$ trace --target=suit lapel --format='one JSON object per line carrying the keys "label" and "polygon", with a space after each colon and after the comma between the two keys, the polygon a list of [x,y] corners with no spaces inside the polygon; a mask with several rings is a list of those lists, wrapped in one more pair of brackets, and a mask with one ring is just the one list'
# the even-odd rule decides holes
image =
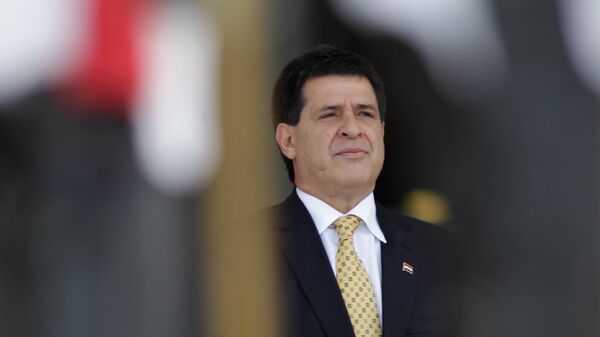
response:
{"label": "suit lapel", "polygon": [[294,191],[284,202],[282,211],[283,219],[278,225],[283,240],[281,245],[283,253],[302,290],[328,336],[333,337],[342,337],[353,336],[353,331],[336,280],[323,247],[320,237],[308,212]]}
{"label": "suit lapel", "polygon": [[[382,281],[383,315],[383,333],[385,337],[404,336],[407,330],[413,305],[419,271],[415,253],[415,239],[410,224],[403,222],[399,223],[384,208],[377,204],[377,215],[380,226],[388,242],[381,245]],[[413,275],[403,270],[404,261],[414,268]]]}

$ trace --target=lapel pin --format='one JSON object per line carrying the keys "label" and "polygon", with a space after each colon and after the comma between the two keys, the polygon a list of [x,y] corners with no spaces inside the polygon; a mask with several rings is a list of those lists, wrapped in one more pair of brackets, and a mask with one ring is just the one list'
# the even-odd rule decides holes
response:
{"label": "lapel pin", "polygon": [[403,272],[406,272],[412,275],[414,273],[413,268],[409,263],[405,262],[403,262],[402,269]]}

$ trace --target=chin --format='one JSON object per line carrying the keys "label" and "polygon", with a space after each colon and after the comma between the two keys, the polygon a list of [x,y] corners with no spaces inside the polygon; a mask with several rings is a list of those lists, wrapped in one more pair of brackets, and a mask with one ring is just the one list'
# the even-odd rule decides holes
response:
{"label": "chin", "polygon": [[347,189],[355,189],[366,188],[374,184],[370,176],[352,176],[348,177],[338,176],[338,185],[343,187]]}

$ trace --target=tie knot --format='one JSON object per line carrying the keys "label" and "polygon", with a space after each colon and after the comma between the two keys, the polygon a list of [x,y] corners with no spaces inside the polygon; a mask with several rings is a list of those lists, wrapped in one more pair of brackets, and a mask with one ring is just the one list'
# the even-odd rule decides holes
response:
{"label": "tie knot", "polygon": [[340,240],[352,239],[353,233],[356,229],[358,225],[362,220],[358,216],[352,215],[346,215],[338,218],[333,223],[339,236]]}

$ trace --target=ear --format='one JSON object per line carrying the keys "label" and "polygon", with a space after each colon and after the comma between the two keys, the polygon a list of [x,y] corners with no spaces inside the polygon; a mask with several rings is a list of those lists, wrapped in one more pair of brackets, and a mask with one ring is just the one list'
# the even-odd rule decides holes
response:
{"label": "ear", "polygon": [[295,127],[291,125],[284,123],[278,124],[276,129],[275,134],[276,141],[281,151],[288,159],[293,160],[296,154],[295,141]]}

